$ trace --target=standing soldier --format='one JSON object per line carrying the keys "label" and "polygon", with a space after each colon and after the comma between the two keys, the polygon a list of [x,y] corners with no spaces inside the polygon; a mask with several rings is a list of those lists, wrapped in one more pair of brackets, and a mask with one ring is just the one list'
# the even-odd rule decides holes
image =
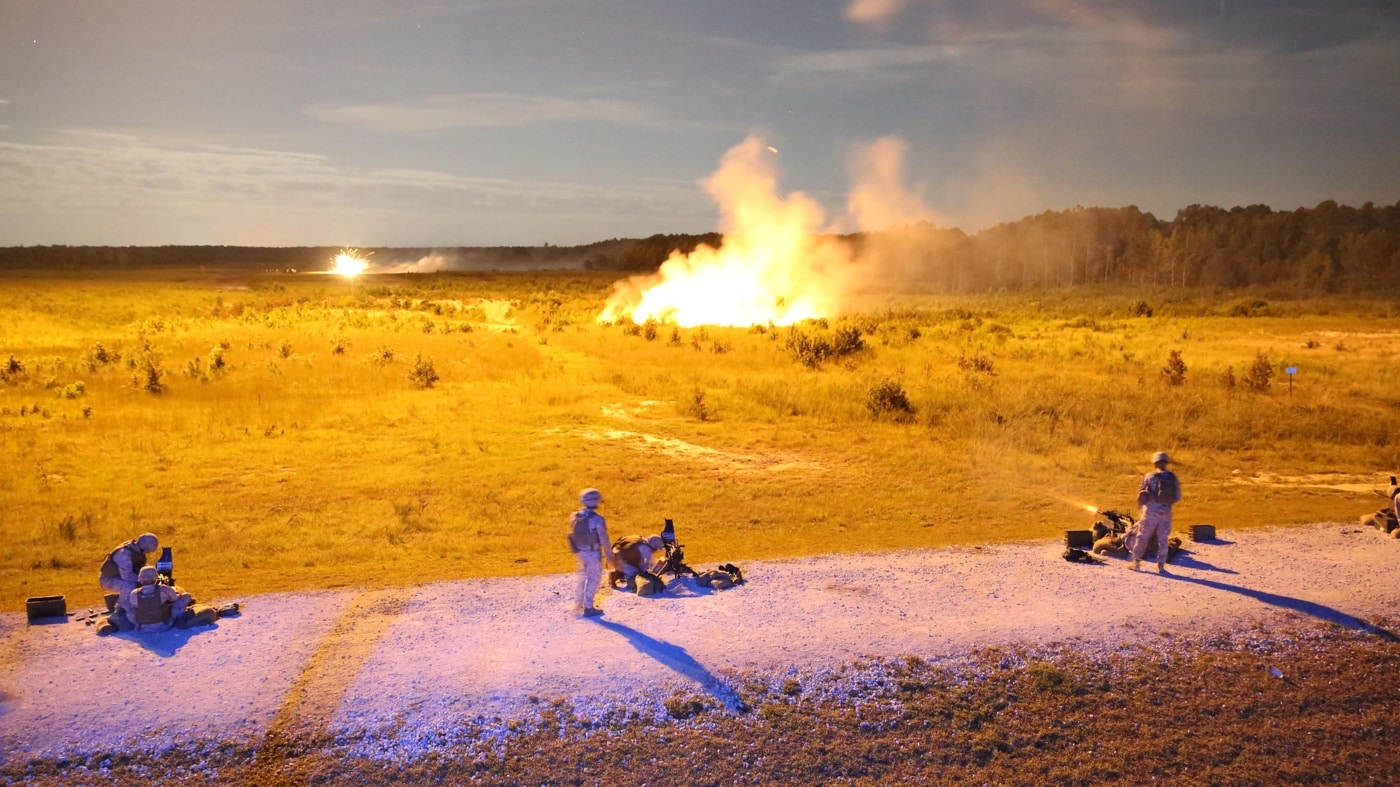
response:
{"label": "standing soldier", "polygon": [[1141,518],[1138,524],[1139,533],[1132,547],[1133,560],[1131,567],[1134,571],[1138,571],[1148,543],[1156,535],[1157,553],[1156,559],[1159,573],[1166,573],[1165,562],[1168,555],[1168,542],[1172,521],[1172,506],[1182,499],[1180,483],[1176,475],[1165,468],[1171,461],[1165,452],[1156,452],[1151,459],[1155,470],[1144,477],[1138,495],[1138,503],[1141,508]]}
{"label": "standing soldier", "polygon": [[570,548],[579,557],[580,573],[578,583],[577,606],[585,617],[601,615],[602,611],[595,606],[595,597],[601,581],[602,567],[605,560],[613,570],[618,570],[618,565],[612,554],[605,519],[595,511],[601,500],[601,495],[597,489],[584,489],[580,496],[582,507],[571,516]]}
{"label": "standing soldier", "polygon": [[154,553],[158,547],[157,537],[150,533],[144,533],[134,540],[123,543],[112,550],[101,565],[99,577],[100,588],[109,593],[117,594],[119,600],[124,598],[138,585],[138,573],[146,563],[148,555]]}

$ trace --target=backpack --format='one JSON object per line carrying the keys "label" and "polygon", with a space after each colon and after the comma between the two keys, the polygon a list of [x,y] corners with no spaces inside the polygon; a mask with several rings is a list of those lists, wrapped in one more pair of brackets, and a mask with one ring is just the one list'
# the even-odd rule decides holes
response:
{"label": "backpack", "polygon": [[1139,497],[1139,504],[1152,503],[1170,507],[1181,499],[1179,481],[1173,472],[1163,470],[1145,477]]}
{"label": "backpack", "polygon": [[1171,471],[1164,471],[1156,474],[1157,484],[1156,502],[1170,506],[1179,501],[1181,497],[1179,480]]}
{"label": "backpack", "polygon": [[600,543],[599,538],[590,526],[592,518],[595,514],[591,510],[584,508],[574,513],[571,518],[571,530],[568,535],[567,539],[571,552],[577,553],[595,550],[599,549]]}

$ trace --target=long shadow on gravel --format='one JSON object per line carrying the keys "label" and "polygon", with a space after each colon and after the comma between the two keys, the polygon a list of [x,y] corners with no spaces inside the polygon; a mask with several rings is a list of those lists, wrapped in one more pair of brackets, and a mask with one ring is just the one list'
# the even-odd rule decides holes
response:
{"label": "long shadow on gravel", "polygon": [[652,637],[627,626],[594,617],[593,622],[620,635],[634,648],[684,677],[696,682],[708,693],[731,711],[742,710],[743,704],[733,689],[710,673],[708,669],[698,662],[682,647]]}
{"label": "long shadow on gravel", "polygon": [[1400,636],[1386,629],[1369,624],[1332,607],[1303,599],[1251,589],[1207,579],[1185,576],[1174,572],[1159,576],[1178,581],[1201,585],[1215,589],[1239,594],[1255,599],[1265,604],[1295,611],[1354,630],[1365,631],[1376,635],[1388,642],[1400,644]]}

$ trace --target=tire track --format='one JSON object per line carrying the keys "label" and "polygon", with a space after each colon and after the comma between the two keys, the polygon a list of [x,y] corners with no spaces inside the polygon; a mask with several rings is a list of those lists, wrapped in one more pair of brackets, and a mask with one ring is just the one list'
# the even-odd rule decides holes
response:
{"label": "tire track", "polygon": [[353,680],[365,666],[380,641],[407,607],[406,590],[400,589],[361,591],[351,602],[311,656],[283,699],[256,751],[248,782],[263,785],[300,785],[310,782],[310,770],[316,763],[315,755],[325,740],[331,736],[331,724]]}

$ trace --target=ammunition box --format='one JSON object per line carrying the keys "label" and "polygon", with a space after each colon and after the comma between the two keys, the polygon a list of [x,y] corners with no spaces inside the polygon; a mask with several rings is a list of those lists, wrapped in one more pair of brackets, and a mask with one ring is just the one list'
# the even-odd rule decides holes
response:
{"label": "ammunition box", "polygon": [[1212,541],[1216,539],[1216,533],[1214,525],[1210,524],[1200,524],[1190,526],[1190,537],[1192,541],[1200,542],[1203,541]]}
{"label": "ammunition box", "polygon": [[66,617],[66,601],[63,595],[55,596],[31,597],[26,602],[27,619],[30,623],[47,618],[53,618]]}
{"label": "ammunition box", "polygon": [[1067,547],[1074,548],[1092,548],[1094,540],[1092,530],[1067,530],[1065,533],[1065,542]]}

